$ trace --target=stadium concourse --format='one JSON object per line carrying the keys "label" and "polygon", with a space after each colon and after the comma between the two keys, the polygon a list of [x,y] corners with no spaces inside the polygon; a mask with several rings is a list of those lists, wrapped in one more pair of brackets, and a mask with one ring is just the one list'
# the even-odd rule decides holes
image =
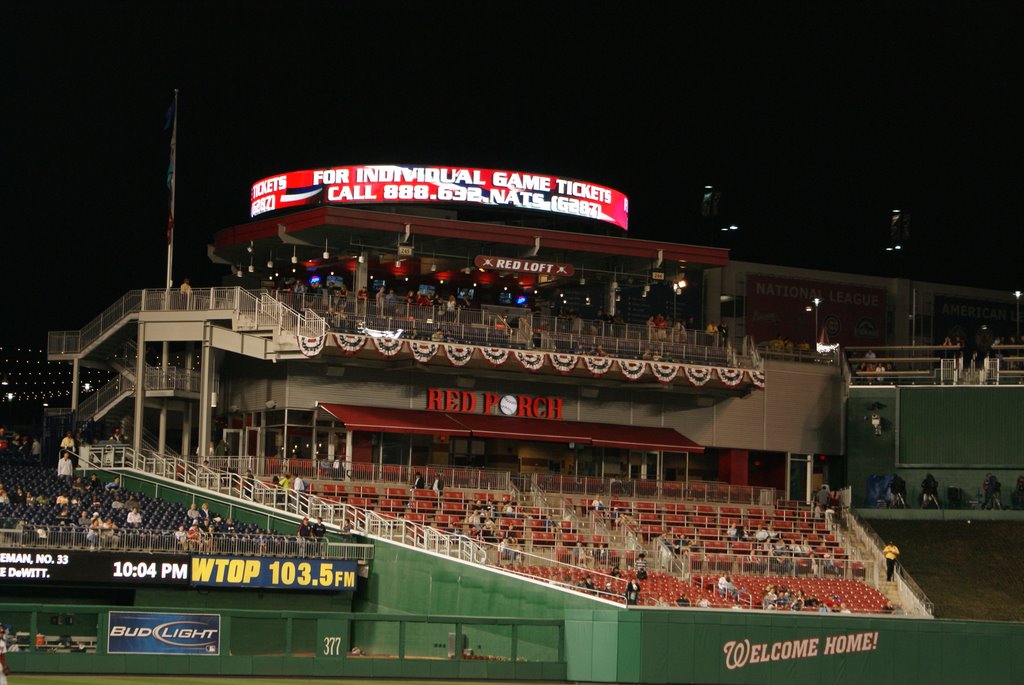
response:
{"label": "stadium concourse", "polygon": [[[971,394],[979,380],[1011,378],[1012,364],[985,371],[942,354],[900,353],[907,331],[885,329],[889,312],[910,312],[910,291],[941,308],[941,287],[730,262],[726,249],[627,238],[629,200],[619,191],[576,179],[474,167],[344,166],[284,173],[259,180],[249,192],[252,220],[211,236],[210,259],[230,268],[222,283],[129,291],[78,329],[49,333],[47,356],[71,366],[70,406],[46,411],[42,463],[4,469],[4,488],[33,492],[33,503],[5,505],[3,618],[23,649],[10,655],[16,669],[38,672],[155,673],[434,678],[597,682],[947,682],[984,674],[989,682],[1018,682],[1022,626],[933,619],[933,604],[904,569],[887,581],[881,543],[868,524],[879,479],[898,471],[909,484],[933,464],[964,485],[995,462],[939,445],[930,437],[968,430],[980,442],[986,435],[1008,433],[999,453],[1021,454],[1020,435],[988,425],[975,407],[998,417],[1018,408],[1009,392],[990,402]],[[908,381],[934,379],[933,393],[877,382],[905,377],[858,367],[836,346],[872,345],[871,353],[908,366]],[[74,476],[95,474],[138,504],[80,495],[72,513]],[[90,547],[84,499],[115,526]],[[196,512],[214,523],[182,545],[174,529]],[[60,442],[80,460],[70,482],[57,480]],[[85,393],[79,384],[85,369],[101,369],[111,380]],[[951,308],[948,312],[994,312],[994,307]],[[963,427],[964,417],[981,418],[980,428]]]}

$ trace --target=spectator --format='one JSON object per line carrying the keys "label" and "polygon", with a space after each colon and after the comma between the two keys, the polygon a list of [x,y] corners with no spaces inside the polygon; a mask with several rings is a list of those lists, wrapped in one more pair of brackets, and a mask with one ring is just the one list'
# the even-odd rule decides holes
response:
{"label": "spectator", "polygon": [[57,466],[57,475],[69,485],[74,475],[74,468],[68,451],[62,451],[62,453]]}
{"label": "spectator", "polygon": [[638,603],[641,590],[639,583],[634,579],[627,584],[624,595],[626,606],[634,606]]}
{"label": "spectator", "polygon": [[425,481],[421,472],[417,471],[415,473],[414,482],[412,486],[413,489],[425,489]]}
{"label": "spectator", "polygon": [[727,574],[720,577],[717,584],[719,594],[723,596],[734,600],[738,599],[738,590],[733,583],[730,575]]}
{"label": "spectator", "polygon": [[648,572],[647,570],[648,566],[645,552],[640,552],[634,563],[634,567],[636,571],[636,578],[639,580],[646,580],[648,577]]}
{"label": "spectator", "polygon": [[138,508],[133,508],[127,513],[126,523],[129,528],[141,528],[143,522],[141,513]]}

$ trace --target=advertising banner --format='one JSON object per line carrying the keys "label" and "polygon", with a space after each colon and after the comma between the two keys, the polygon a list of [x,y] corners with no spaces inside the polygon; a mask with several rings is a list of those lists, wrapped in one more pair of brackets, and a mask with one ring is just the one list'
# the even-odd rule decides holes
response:
{"label": "advertising banner", "polygon": [[251,187],[251,218],[272,211],[319,204],[362,204],[407,202],[472,204],[535,210],[603,221],[628,230],[628,198],[621,192],[596,184],[568,178],[523,172],[461,167],[438,167],[378,165],[336,167],[288,172],[260,180]]}
{"label": "advertising banner", "polygon": [[1010,335],[1016,336],[1017,324],[1016,318],[1017,302],[999,302],[952,297],[936,294],[933,299],[934,313],[934,344],[941,344],[947,335],[952,339],[962,338],[969,349],[975,345],[975,338],[983,326],[987,327],[992,337],[1001,337],[1006,340]]}
{"label": "advertising banner", "polygon": [[112,654],[143,654],[218,655],[220,651],[220,614],[159,613],[110,611],[109,616],[107,653]]}
{"label": "advertising banner", "polygon": [[[884,288],[756,274],[747,275],[746,300],[746,332],[759,343],[778,338],[787,338],[795,344],[819,342],[822,328],[827,331],[829,342],[849,346],[880,345],[885,343],[886,293]],[[815,297],[820,301],[817,307],[817,327],[815,323]]]}
{"label": "advertising banner", "polygon": [[193,585],[205,587],[237,587],[273,589],[332,591],[350,591],[356,588],[357,566],[355,562],[332,560],[192,555],[191,577]]}

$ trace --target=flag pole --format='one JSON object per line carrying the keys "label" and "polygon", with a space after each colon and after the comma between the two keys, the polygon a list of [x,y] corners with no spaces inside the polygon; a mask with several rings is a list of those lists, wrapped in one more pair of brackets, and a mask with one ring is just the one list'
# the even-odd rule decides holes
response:
{"label": "flag pole", "polygon": [[176,166],[176,143],[178,108],[178,89],[174,89],[173,126],[170,144],[170,161],[168,182],[170,194],[167,233],[167,261],[165,303],[169,298],[170,290],[172,286],[172,276],[175,216]]}

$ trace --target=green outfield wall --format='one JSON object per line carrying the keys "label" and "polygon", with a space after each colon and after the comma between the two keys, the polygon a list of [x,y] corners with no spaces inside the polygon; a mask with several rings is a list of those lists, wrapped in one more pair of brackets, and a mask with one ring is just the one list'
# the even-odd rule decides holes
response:
{"label": "green outfield wall", "polygon": [[[847,473],[855,506],[873,506],[866,499],[868,478],[873,475],[891,475],[898,472],[906,483],[910,507],[918,507],[922,481],[929,472],[939,481],[941,502],[948,504],[948,488],[955,487],[963,491],[965,503],[980,499],[982,479],[991,471],[1003,483],[1003,503],[1007,508],[1011,505],[1010,495],[1018,476],[1024,473],[1024,387],[883,387],[860,386],[850,388],[846,416]],[[878,414],[882,422],[881,435],[876,435],[870,420],[871,414]]]}

